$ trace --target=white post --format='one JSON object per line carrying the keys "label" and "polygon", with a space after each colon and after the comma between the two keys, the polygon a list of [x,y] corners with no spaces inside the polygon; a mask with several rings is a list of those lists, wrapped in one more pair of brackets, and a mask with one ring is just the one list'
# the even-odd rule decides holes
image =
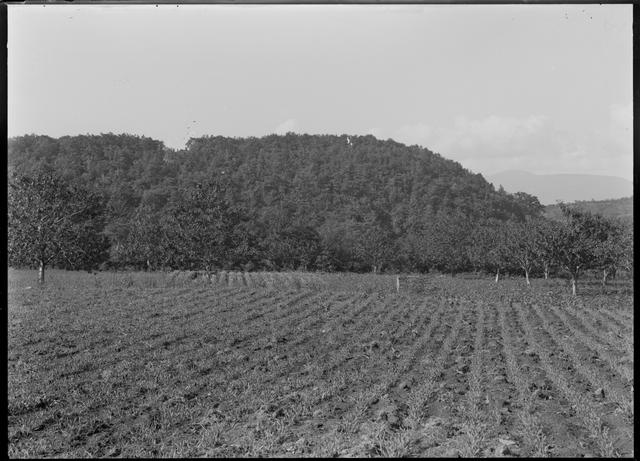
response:
{"label": "white post", "polygon": [[399,293],[400,285],[400,281],[399,276],[397,276],[396,283],[396,287],[397,293]]}

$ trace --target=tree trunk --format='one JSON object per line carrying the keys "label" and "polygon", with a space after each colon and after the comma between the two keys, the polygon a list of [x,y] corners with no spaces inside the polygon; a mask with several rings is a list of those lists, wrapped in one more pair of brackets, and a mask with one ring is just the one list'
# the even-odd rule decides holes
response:
{"label": "tree trunk", "polygon": [[530,286],[529,271],[528,269],[525,269],[525,273],[526,281],[527,286]]}
{"label": "tree trunk", "polygon": [[574,277],[573,276],[571,280],[572,290],[572,295],[575,296],[576,296],[576,278]]}
{"label": "tree trunk", "polygon": [[45,279],[45,263],[42,259],[39,264],[38,279],[38,281],[40,284],[44,283]]}
{"label": "tree trunk", "polygon": [[495,279],[495,283],[498,283],[499,281],[499,269],[497,269]]}

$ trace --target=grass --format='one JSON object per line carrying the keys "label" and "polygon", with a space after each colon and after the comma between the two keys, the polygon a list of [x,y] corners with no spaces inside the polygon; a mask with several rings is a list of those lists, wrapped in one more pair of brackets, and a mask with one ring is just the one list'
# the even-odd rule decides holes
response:
{"label": "grass", "polygon": [[[519,280],[507,280],[497,285],[486,279],[439,277],[415,278],[416,289],[396,292],[394,275],[286,273],[220,273],[211,279],[186,273],[99,273],[48,271],[46,285],[37,286],[35,271],[8,271],[8,453],[11,458],[44,457],[431,456],[495,456],[503,452],[526,456],[633,456],[633,327],[621,329],[621,322],[633,319],[633,296],[628,285],[613,293],[586,295],[574,301],[562,286],[538,280],[530,290]],[[604,400],[593,396],[593,384],[606,388]],[[614,370],[631,370],[631,375],[613,374]]]}

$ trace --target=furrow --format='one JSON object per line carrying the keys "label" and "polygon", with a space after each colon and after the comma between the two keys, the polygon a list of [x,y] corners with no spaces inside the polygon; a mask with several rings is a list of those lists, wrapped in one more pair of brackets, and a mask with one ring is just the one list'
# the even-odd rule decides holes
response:
{"label": "furrow", "polygon": [[576,390],[569,379],[561,369],[566,369],[566,365],[563,367],[549,356],[547,344],[543,345],[533,335],[535,328],[525,314],[525,309],[519,303],[516,311],[523,325],[528,344],[533,349],[540,359],[540,366],[572,405],[590,434],[592,441],[597,448],[601,456],[611,457],[617,454],[614,447],[613,441],[609,433],[609,428],[604,425],[599,413],[592,402],[584,395],[583,391]]}
{"label": "furrow", "polygon": [[[590,382],[593,387],[592,391],[599,388],[607,389],[605,398],[615,402],[623,408],[628,408],[629,402],[633,403],[633,397],[626,391],[621,383],[616,382],[615,375],[609,370],[598,369],[590,365],[584,358],[593,356],[593,351],[585,347],[586,351],[583,351],[584,357],[582,356],[579,347],[561,327],[551,321],[547,312],[547,316],[537,304],[533,304],[532,306],[535,313],[542,323],[544,330],[549,337],[560,349],[565,351],[573,362],[574,368],[584,377]],[[552,350],[558,350],[555,346]],[[568,330],[565,324],[562,325]],[[603,377],[603,374],[607,376],[607,378]]]}
{"label": "furrow", "polygon": [[518,334],[525,334],[513,324],[508,324],[504,303],[497,303],[499,311],[499,319],[502,342],[502,352],[505,358],[507,381],[514,384],[518,395],[518,401],[521,407],[517,410],[518,420],[522,435],[521,439],[526,444],[528,455],[536,457],[548,457],[549,442],[545,434],[544,426],[536,415],[535,394],[529,390],[529,382],[522,370],[521,364],[518,360],[515,352],[518,348],[514,341],[513,333]]}
{"label": "furrow", "polygon": [[550,308],[553,313],[572,334],[576,338],[591,349],[596,352],[590,359],[599,361],[601,356],[615,372],[626,381],[626,384],[633,385],[633,369],[625,366],[620,363],[620,358],[624,356],[624,352],[615,350],[612,345],[607,343],[600,338],[591,334],[591,330],[587,329],[579,318],[574,316],[551,304],[545,304],[545,307]]}

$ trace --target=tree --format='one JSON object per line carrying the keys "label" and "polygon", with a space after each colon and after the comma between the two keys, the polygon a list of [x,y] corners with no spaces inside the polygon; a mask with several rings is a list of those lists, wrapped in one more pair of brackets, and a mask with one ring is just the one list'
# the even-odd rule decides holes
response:
{"label": "tree", "polygon": [[398,257],[401,261],[404,269],[410,272],[428,272],[429,268],[429,264],[425,257],[425,254],[423,250],[423,240],[419,232],[412,230],[404,235],[398,243]]}
{"label": "tree", "polygon": [[536,221],[535,231],[535,235],[537,254],[538,259],[542,266],[544,273],[544,278],[548,279],[551,269],[556,263],[556,257],[559,251],[561,233],[560,229],[562,225],[559,222],[547,219],[540,219]]}
{"label": "tree", "polygon": [[287,269],[298,269],[307,270],[314,265],[316,258],[320,253],[321,249],[320,237],[314,229],[308,226],[289,226],[279,231],[271,233],[264,241],[269,258],[277,267]]}
{"label": "tree", "polygon": [[259,268],[261,260],[265,253],[261,243],[264,239],[263,237],[265,233],[264,228],[260,223],[243,213],[241,213],[240,219],[237,225],[234,227],[231,239],[233,243],[231,250],[227,254],[227,265],[235,269],[241,269],[245,271],[253,270]]}
{"label": "tree", "polygon": [[78,186],[70,185],[48,168],[41,168],[31,176],[23,175],[15,175],[9,184],[8,199],[8,254],[9,264],[22,265],[36,264],[39,270],[38,282],[45,283],[45,268],[50,264],[66,265],[71,268],[86,268],[95,266],[105,259],[109,241],[102,233],[104,226],[104,203],[100,197]]}
{"label": "tree", "polygon": [[505,256],[524,271],[527,286],[530,286],[530,274],[540,255],[538,244],[537,227],[537,219],[527,217],[524,222],[508,221],[504,224],[505,228]]}
{"label": "tree", "polygon": [[351,231],[352,223],[346,223],[333,220],[327,220],[319,230],[321,241],[321,251],[316,260],[317,268],[324,271],[344,271],[353,270],[352,265],[355,259],[354,250],[356,242],[354,235]]}
{"label": "tree", "polygon": [[544,206],[540,204],[538,198],[532,195],[528,194],[524,192],[517,192],[512,195],[514,202],[514,207],[519,214],[526,218],[527,216],[534,217],[540,217],[544,210]]}
{"label": "tree", "polygon": [[224,191],[219,183],[212,181],[204,184],[198,183],[191,187],[184,192],[183,196],[170,206],[162,221],[161,230],[163,250],[167,252],[169,264],[174,267],[210,270],[224,267],[228,262],[232,251],[235,245],[234,239],[236,226],[241,222],[241,211],[230,205],[224,196]]}
{"label": "tree", "polygon": [[354,249],[357,257],[363,262],[370,267],[374,274],[381,272],[383,268],[389,261],[393,255],[394,251],[394,245],[392,233],[388,230],[372,221],[360,224],[356,228],[356,244]]}
{"label": "tree", "polygon": [[609,275],[615,272],[616,268],[620,265],[627,255],[627,241],[625,241],[624,230],[623,225],[615,220],[601,215],[594,214],[592,218],[592,225],[594,229],[595,246],[594,251],[594,256],[595,260],[594,264],[595,268],[602,270],[602,287],[606,285]]}
{"label": "tree", "polygon": [[480,268],[491,273],[495,273],[495,282],[497,283],[500,278],[500,271],[504,269],[507,263],[506,248],[506,235],[504,222],[496,219],[488,219],[474,227],[471,233],[470,243],[467,248],[467,253],[470,261],[476,270]]}
{"label": "tree", "polygon": [[384,265],[388,264],[395,251],[395,236],[393,232],[391,217],[382,207],[369,204],[354,208],[351,213],[354,220],[350,226],[350,231],[354,239],[354,252],[356,257],[363,263],[370,268],[374,274],[381,272]]}
{"label": "tree", "polygon": [[147,271],[166,266],[168,256],[166,230],[164,222],[166,218],[154,212],[147,206],[142,206],[136,210],[134,216],[129,219],[126,237],[115,242],[113,246],[113,257],[121,264],[128,266],[144,267]]}
{"label": "tree", "polygon": [[569,207],[561,202],[559,207],[565,218],[569,220],[570,224],[578,229],[583,238],[583,245],[588,254],[583,266],[585,268],[598,269],[602,271],[602,286],[606,285],[608,277],[617,267],[629,260],[629,240],[623,224],[621,221],[588,211]]}
{"label": "tree", "polygon": [[634,232],[632,223],[627,223],[623,225],[621,237],[620,238],[620,258],[618,261],[618,265],[633,275],[634,257]]}
{"label": "tree", "polygon": [[576,295],[578,277],[583,270],[597,265],[598,257],[598,245],[604,238],[605,226],[599,217],[587,212],[571,208],[561,202],[559,205],[565,219],[558,229],[558,235],[556,253],[555,257],[560,266],[567,270],[571,277],[572,295]]}
{"label": "tree", "polygon": [[471,265],[468,249],[471,244],[473,223],[469,218],[461,214],[439,213],[425,223],[422,230],[423,246],[425,257],[431,267],[454,274],[457,272],[467,270]]}

